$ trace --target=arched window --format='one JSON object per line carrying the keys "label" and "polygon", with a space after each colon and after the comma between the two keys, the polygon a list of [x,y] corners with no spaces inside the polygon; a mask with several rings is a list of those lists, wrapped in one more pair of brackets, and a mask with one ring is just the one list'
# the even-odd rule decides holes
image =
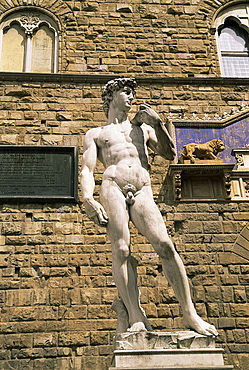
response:
{"label": "arched window", "polygon": [[13,13],[3,20],[0,27],[0,71],[18,72],[57,73],[58,69],[58,30],[55,22],[46,15],[36,11],[21,11]]}
{"label": "arched window", "polygon": [[236,22],[227,20],[225,24],[219,31],[219,44],[221,56],[223,71],[224,76],[231,77],[249,77],[249,62],[248,33],[244,29],[239,26]]}
{"label": "arched window", "polygon": [[242,77],[249,78],[249,4],[243,1],[242,3],[227,7],[225,6],[217,15],[214,24],[216,30],[217,46],[219,54],[221,74],[226,77]]}

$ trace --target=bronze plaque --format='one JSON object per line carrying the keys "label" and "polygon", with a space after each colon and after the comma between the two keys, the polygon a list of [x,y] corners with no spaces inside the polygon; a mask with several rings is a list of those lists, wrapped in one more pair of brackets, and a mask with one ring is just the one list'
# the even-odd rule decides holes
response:
{"label": "bronze plaque", "polygon": [[0,145],[0,198],[38,199],[63,200],[77,200],[78,166],[78,152],[77,147],[49,146],[34,146]]}

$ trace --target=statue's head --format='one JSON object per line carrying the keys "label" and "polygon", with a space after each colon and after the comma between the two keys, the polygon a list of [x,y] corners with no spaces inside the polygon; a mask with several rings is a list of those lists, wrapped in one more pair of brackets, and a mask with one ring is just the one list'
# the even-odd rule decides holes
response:
{"label": "statue's head", "polygon": [[135,95],[136,90],[135,89],[137,85],[137,84],[134,78],[132,78],[120,77],[113,80],[108,81],[104,87],[103,92],[102,90],[103,109],[105,113],[106,117],[108,117],[108,115],[110,104],[113,99],[113,96],[115,92],[125,87],[125,86],[129,86],[133,91]]}

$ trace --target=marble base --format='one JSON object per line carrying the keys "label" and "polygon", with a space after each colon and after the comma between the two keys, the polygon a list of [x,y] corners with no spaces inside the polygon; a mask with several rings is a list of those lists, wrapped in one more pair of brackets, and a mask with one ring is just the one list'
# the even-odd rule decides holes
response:
{"label": "marble base", "polygon": [[184,369],[188,370],[193,369],[200,369],[204,370],[211,369],[232,369],[232,366],[225,366],[223,360],[223,349],[215,348],[215,338],[201,335],[193,331],[179,331],[175,332],[129,332],[117,334],[114,339],[114,352],[112,366],[109,370],[122,369],[151,369]]}

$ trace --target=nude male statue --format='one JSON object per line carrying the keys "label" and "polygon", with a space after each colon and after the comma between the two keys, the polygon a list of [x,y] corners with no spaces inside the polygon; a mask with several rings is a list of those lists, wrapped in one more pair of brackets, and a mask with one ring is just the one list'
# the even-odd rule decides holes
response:
{"label": "nude male statue", "polygon": [[[163,272],[173,288],[182,308],[184,322],[187,327],[206,335],[218,335],[215,327],[202,320],[197,314],[191,299],[189,285],[184,266],[169,237],[161,214],[154,202],[150,182],[147,146],[164,158],[171,160],[175,157],[174,144],[168,132],[157,113],[147,105],[142,105],[134,119],[130,122],[127,116],[135,94],[136,81],[131,78],[118,78],[107,83],[104,88],[102,96],[104,103],[104,108],[107,118],[107,123],[101,127],[90,129],[86,134],[84,144],[83,163],[81,175],[81,186],[86,213],[96,223],[107,227],[107,231],[112,245],[112,262],[113,276],[116,286],[128,313],[130,326],[129,331],[142,331],[150,327],[146,317],[140,305],[136,276],[130,256],[130,237],[128,225],[130,219],[136,227],[139,232],[147,238],[162,259]],[[93,174],[96,164],[97,158],[102,162],[105,168],[101,188],[100,203],[93,199],[93,195],[95,183]]]}

